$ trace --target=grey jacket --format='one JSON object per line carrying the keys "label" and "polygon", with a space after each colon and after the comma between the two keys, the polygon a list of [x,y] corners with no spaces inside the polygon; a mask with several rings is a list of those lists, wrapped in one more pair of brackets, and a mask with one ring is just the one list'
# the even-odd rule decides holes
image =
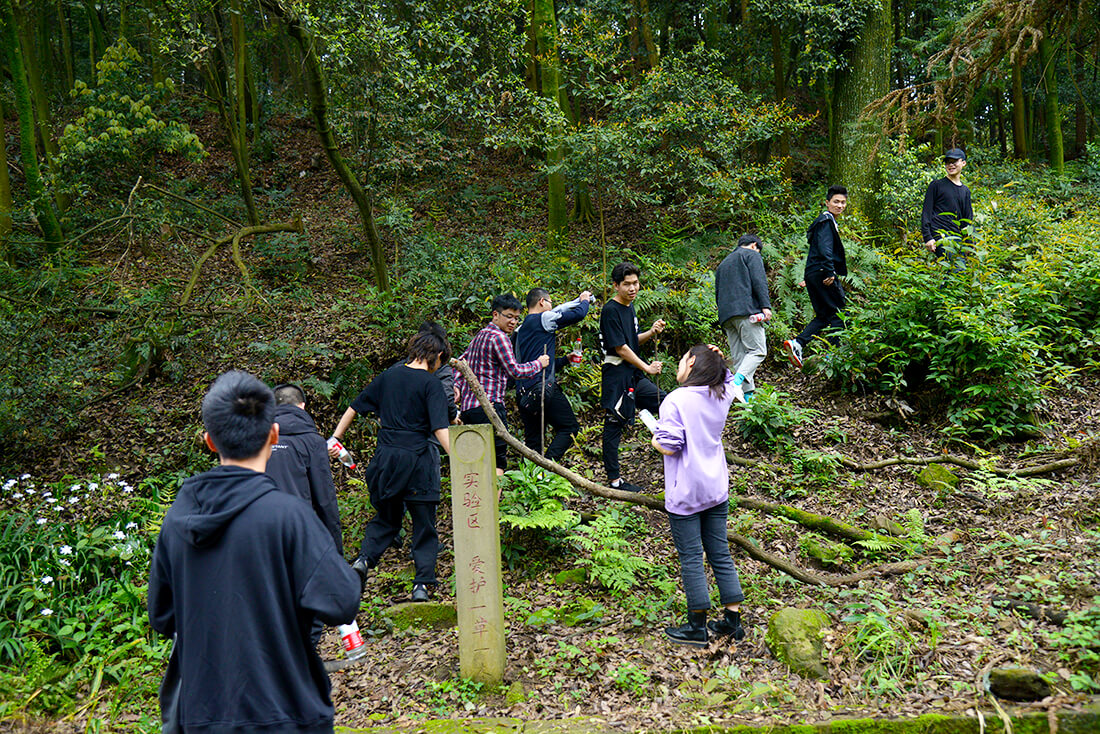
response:
{"label": "grey jacket", "polygon": [[762,256],[752,248],[736,247],[717,267],[715,279],[715,291],[719,322],[723,323],[728,319],[735,316],[747,316],[771,308]]}

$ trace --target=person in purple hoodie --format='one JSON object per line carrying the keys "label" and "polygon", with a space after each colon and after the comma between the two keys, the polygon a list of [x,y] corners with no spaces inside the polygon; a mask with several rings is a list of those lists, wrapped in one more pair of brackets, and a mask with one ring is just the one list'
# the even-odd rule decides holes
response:
{"label": "person in purple hoodie", "polygon": [[[671,642],[702,647],[708,644],[710,633],[740,640],[746,637],[740,615],[740,604],[744,598],[737,571],[729,551],[727,528],[729,500],[729,473],[722,442],[722,433],[734,395],[732,388],[734,378],[719,348],[713,345],[695,345],[679,361],[676,377],[681,387],[669,393],[661,405],[651,445],[664,455],[665,477],[665,505],[675,546],[679,557],[688,613],[686,624],[664,629]],[[719,587],[720,602],[724,608],[722,619],[707,624],[710,596],[704,568],[704,553]]]}

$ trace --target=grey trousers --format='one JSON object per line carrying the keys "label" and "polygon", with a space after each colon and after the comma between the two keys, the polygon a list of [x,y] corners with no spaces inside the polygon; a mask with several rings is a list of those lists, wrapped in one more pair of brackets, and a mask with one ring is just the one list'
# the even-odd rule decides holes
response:
{"label": "grey trousers", "polygon": [[745,392],[755,391],[754,374],[767,355],[767,347],[765,330],[763,322],[749,323],[749,316],[733,316],[721,324],[725,332],[729,349],[731,363],[735,374],[739,373],[745,377],[742,388]]}

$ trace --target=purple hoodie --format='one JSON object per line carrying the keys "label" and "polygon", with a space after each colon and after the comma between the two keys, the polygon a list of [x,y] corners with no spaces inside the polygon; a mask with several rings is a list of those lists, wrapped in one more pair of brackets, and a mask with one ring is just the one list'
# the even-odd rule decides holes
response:
{"label": "purple hoodie", "polygon": [[664,456],[665,478],[665,508],[671,514],[690,515],[718,505],[729,498],[729,473],[721,438],[733,397],[731,387],[734,375],[727,369],[725,383],[725,396],[720,400],[713,397],[709,387],[701,386],[680,387],[669,393],[660,406],[660,413],[654,437],[660,445],[677,453]]}

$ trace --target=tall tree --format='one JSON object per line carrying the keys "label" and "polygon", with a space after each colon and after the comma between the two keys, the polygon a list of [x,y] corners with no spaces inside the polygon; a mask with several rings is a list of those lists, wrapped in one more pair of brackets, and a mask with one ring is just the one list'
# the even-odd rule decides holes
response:
{"label": "tall tree", "polygon": [[16,29],[16,23],[11,0],[0,0],[0,39],[11,75],[15,101],[19,122],[20,151],[24,169],[25,187],[46,240],[48,251],[54,251],[62,245],[63,235],[57,216],[42,180],[35,148],[35,124],[31,96],[23,63],[22,51]]}
{"label": "tall tree", "polygon": [[830,133],[830,182],[854,188],[855,196],[853,200],[857,208],[860,196],[872,182],[871,156],[873,143],[878,130],[874,122],[864,116],[864,111],[872,102],[885,96],[889,92],[891,68],[889,50],[893,43],[891,0],[883,0],[873,5],[847,57],[845,66],[838,70],[832,103],[833,117]]}
{"label": "tall tree", "polygon": [[1055,49],[1048,33],[1039,40],[1038,45],[1042,84],[1045,92],[1045,113],[1047,132],[1048,156],[1049,163],[1056,174],[1060,175],[1064,173],[1064,147],[1062,125],[1062,116],[1058,91],[1057,66],[1055,60]]}
{"label": "tall tree", "polygon": [[5,256],[7,248],[7,242],[12,230],[12,199],[10,178],[8,169],[5,109],[2,98],[0,98],[0,258]]}
{"label": "tall tree", "polygon": [[551,239],[558,237],[565,231],[568,221],[568,209],[563,164],[564,156],[564,143],[563,114],[559,101],[561,80],[558,49],[558,32],[553,0],[533,0],[530,22],[536,42],[539,85],[542,97],[547,100],[549,106],[546,151],[546,163],[548,171],[548,234]]}
{"label": "tall tree", "polygon": [[372,200],[343,158],[328,118],[328,91],[315,38],[305,26],[299,14],[279,0],[261,0],[262,6],[284,22],[289,34],[299,47],[303,62],[303,79],[308,95],[316,129],[326,155],[341,181],[355,202],[362,218],[373,262],[376,285],[383,290],[390,290],[390,284],[387,265],[374,218]]}

